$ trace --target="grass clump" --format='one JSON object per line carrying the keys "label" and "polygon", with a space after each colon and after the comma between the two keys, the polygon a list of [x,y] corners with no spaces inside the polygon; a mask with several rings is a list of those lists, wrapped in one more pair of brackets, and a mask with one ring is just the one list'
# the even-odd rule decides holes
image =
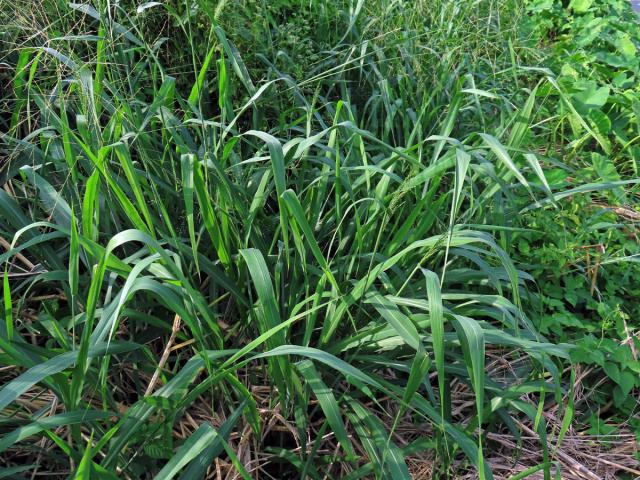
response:
{"label": "grass clump", "polygon": [[[582,192],[607,191],[620,201],[637,182],[625,175],[575,186],[550,171],[585,170],[573,163],[586,149],[607,152],[612,142],[545,65],[521,27],[527,11],[517,2],[345,2],[178,1],[69,4],[41,0],[41,10],[16,11],[3,34],[12,68],[1,137],[5,160],[0,168],[0,236],[3,240],[3,321],[0,327],[0,362],[7,367],[0,394],[4,436],[0,440],[6,475],[49,473],[66,478],[212,478],[216,475],[276,478],[408,478],[421,476],[499,478],[501,436],[531,435],[537,454],[526,468],[547,478],[571,468],[558,451],[574,417],[574,374],[566,369],[578,350],[573,335],[540,322],[541,303],[549,307],[547,287],[536,293],[535,280],[544,281],[548,261],[529,253],[541,229],[533,219],[562,210],[563,199]],[[554,142],[573,151],[565,160],[539,148]],[[561,427],[557,431],[544,409],[561,405]],[[569,121],[578,140],[549,132]],[[554,95],[564,103],[559,116],[544,98]],[[34,37],[27,28],[34,18],[46,24]],[[171,37],[158,37],[151,28],[158,23]]]}

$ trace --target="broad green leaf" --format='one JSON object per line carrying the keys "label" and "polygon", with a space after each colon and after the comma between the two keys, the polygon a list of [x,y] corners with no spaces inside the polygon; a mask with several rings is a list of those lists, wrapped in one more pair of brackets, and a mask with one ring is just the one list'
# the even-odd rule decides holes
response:
{"label": "broad green leaf", "polygon": [[347,455],[347,458],[355,458],[355,453],[351,442],[349,439],[342,417],[339,406],[332,391],[323,381],[312,362],[305,360],[296,365],[313,391],[335,436]]}
{"label": "broad green leaf", "polygon": [[[214,431],[213,440],[209,445],[204,448],[188,466],[180,477],[181,480],[202,479],[213,462],[224,450],[230,453],[226,446],[226,441],[231,434],[233,429],[239,420],[248,401],[244,400],[226,420],[217,431]],[[171,458],[170,463],[182,452],[186,456],[192,456],[192,452],[186,450],[185,444],[177,451],[175,456]],[[178,459],[178,465],[183,463],[184,459]],[[163,477],[167,479],[172,477]]]}
{"label": "broad green leaf", "polygon": [[18,428],[3,436],[0,440],[0,453],[21,441],[44,430],[53,430],[58,427],[76,424],[82,424],[105,420],[114,415],[113,412],[89,410],[67,412],[48,417],[41,418],[26,425]]}
{"label": "broad green leaf", "polygon": [[[44,362],[34,366],[16,378],[5,384],[0,391],[0,410],[3,409],[36,384],[50,376],[63,371],[75,363],[79,355],[79,351],[75,350],[58,355]],[[86,354],[89,358],[126,352],[140,348],[140,346],[134,343],[122,342],[113,342],[107,346],[106,344],[98,345],[88,349]]]}
{"label": "broad green leaf", "polygon": [[432,337],[432,344],[438,381],[438,385],[441,402],[440,403],[440,413],[443,418],[446,418],[445,411],[446,406],[443,400],[447,397],[445,381],[445,358],[444,354],[445,350],[444,337],[444,319],[442,297],[439,277],[433,271],[422,269],[425,278],[429,309],[430,326]]}
{"label": "broad green leaf", "polygon": [[372,294],[367,300],[382,316],[394,329],[407,345],[417,351],[423,350],[421,339],[415,326],[410,319],[401,312],[396,305],[378,294]]}
{"label": "broad green leaf", "polygon": [[[484,374],[485,370],[484,358],[485,356],[485,347],[484,332],[475,320],[470,318],[458,315],[454,315],[454,325],[461,343],[466,361],[466,366],[470,376],[475,395],[476,405],[476,413],[478,421],[478,425],[482,426],[483,421],[485,378]],[[482,480],[486,478],[483,455],[482,444],[482,437],[478,436],[478,454],[479,478]]]}

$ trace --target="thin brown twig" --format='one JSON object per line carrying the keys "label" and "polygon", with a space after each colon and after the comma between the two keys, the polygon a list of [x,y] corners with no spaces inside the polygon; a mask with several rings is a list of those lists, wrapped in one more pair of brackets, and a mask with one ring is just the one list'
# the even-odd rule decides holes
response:
{"label": "thin brown twig", "polygon": [[[16,253],[15,256],[31,271],[35,269],[35,265],[31,262],[23,255],[20,253]],[[12,248],[10,243],[2,237],[0,237],[0,244],[4,247],[7,252],[11,250]]]}
{"label": "thin brown twig", "polygon": [[[556,456],[571,469],[578,473],[586,479],[593,480],[601,480],[601,478],[586,467],[570,456],[561,450],[557,450],[553,453]],[[535,432],[527,426],[521,422],[518,422],[521,427],[524,431],[530,435],[535,435]]]}
{"label": "thin brown twig", "polygon": [[145,396],[150,396],[159,378],[160,373],[162,370],[169,356],[171,349],[171,347],[175,340],[176,335],[180,328],[181,324],[181,320],[180,316],[176,314],[174,318],[171,335],[166,345],[157,367],[145,392]]}

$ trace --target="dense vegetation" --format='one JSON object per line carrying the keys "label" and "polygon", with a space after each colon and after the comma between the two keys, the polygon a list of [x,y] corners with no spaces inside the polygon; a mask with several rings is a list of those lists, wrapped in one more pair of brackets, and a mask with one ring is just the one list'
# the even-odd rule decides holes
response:
{"label": "dense vegetation", "polygon": [[351,478],[637,478],[640,474],[637,450],[640,328],[638,169],[640,165],[640,27],[626,0],[394,0],[203,0],[123,1],[1,0],[0,231],[3,303],[0,331],[0,478]]}

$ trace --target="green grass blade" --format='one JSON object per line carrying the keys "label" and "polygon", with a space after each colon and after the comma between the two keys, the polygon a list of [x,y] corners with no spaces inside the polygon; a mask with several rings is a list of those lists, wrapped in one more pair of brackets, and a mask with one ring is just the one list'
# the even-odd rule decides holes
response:
{"label": "green grass blade", "polygon": [[336,438],[347,455],[347,459],[351,459],[356,458],[355,452],[346,430],[338,404],[332,391],[323,381],[312,362],[305,360],[297,364],[297,368],[302,374],[314,393]]}

